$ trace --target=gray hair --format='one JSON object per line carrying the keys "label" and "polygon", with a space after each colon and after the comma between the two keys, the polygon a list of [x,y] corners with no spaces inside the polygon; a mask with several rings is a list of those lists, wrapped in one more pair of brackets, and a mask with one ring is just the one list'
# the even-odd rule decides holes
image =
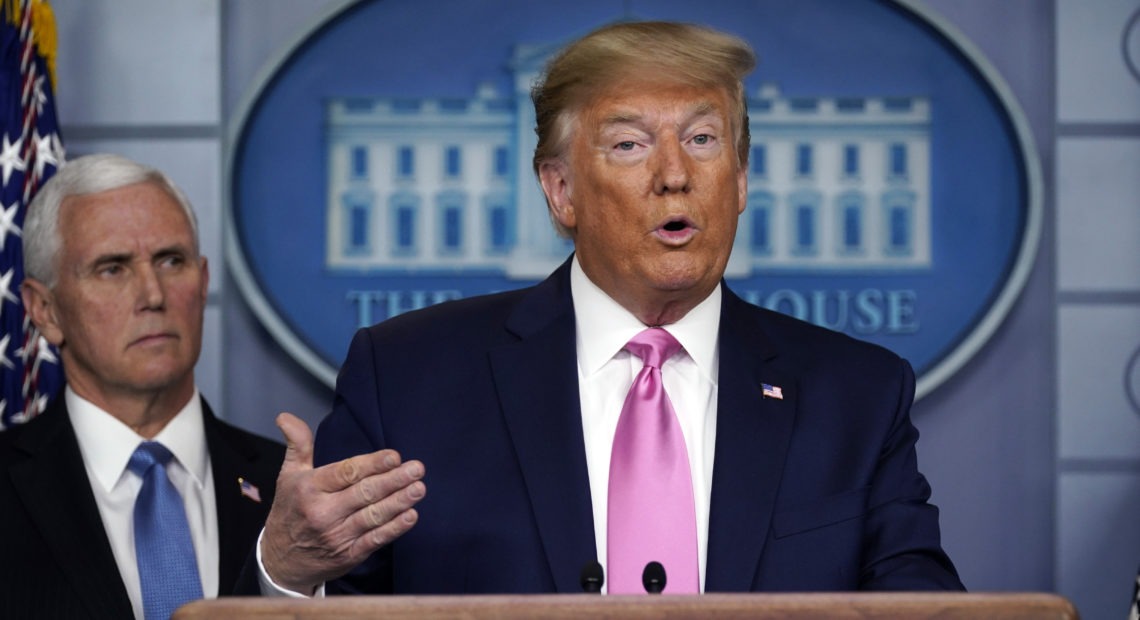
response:
{"label": "gray hair", "polygon": [[152,183],[170,195],[180,206],[188,219],[193,237],[195,254],[199,252],[199,239],[197,219],[187,196],[161,171],[115,154],[93,154],[67,161],[39,191],[28,207],[23,228],[23,255],[26,276],[41,281],[49,288],[54,288],[57,278],[57,263],[63,240],[58,229],[62,204],[68,198],[113,190],[140,183]]}

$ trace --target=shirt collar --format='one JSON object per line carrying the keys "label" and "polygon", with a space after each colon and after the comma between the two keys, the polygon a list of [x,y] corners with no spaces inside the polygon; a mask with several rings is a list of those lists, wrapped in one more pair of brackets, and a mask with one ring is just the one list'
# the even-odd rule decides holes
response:
{"label": "shirt collar", "polygon": [[[584,377],[596,372],[619,352],[631,338],[647,328],[635,316],[610,297],[586,276],[575,254],[571,267],[571,291],[576,317],[576,340],[579,368]],[[715,384],[717,380],[718,331],[722,299],[720,283],[710,295],[678,321],[665,327],[681,344],[687,354],[693,359],[701,373]]]}
{"label": "shirt collar", "polygon": [[[65,403],[82,452],[91,472],[106,491],[110,492],[120,479],[131,456],[140,443],[146,440],[121,421],[76,393],[68,386],[65,390]],[[168,448],[200,489],[204,484],[208,462],[205,440],[202,408],[199,395],[196,390],[191,399],[154,439]]]}

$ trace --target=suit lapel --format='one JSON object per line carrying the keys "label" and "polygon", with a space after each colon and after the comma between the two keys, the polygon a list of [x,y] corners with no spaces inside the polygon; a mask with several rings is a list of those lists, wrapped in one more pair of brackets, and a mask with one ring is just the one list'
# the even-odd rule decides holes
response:
{"label": "suit lapel", "polygon": [[[218,542],[219,574],[219,597],[230,594],[262,525],[272,499],[271,493],[273,480],[264,480],[254,462],[260,457],[257,448],[234,433],[230,432],[215,417],[203,398],[203,417],[207,444],[213,472],[219,532]],[[260,503],[242,494],[240,480],[246,480],[263,495]]]}
{"label": "suit lapel", "polygon": [[17,494],[40,531],[50,553],[75,592],[94,617],[132,617],[133,611],[106,535],[64,401],[60,395],[20,438],[17,447],[29,457],[12,466],[9,473]]}
{"label": "suit lapel", "polygon": [[506,423],[515,448],[542,542],[558,592],[578,592],[580,569],[596,556],[592,512],[578,392],[574,316],[570,294],[569,261],[519,302],[506,327],[519,338],[518,342],[490,351],[493,373]]}
{"label": "suit lapel", "polygon": [[[755,314],[734,294],[725,287],[720,336],[719,391],[706,572],[706,591],[747,591],[751,588],[766,538],[792,432],[796,405],[795,379],[779,369],[772,361],[777,353],[764,335]],[[764,396],[762,384],[781,387],[782,399]]]}

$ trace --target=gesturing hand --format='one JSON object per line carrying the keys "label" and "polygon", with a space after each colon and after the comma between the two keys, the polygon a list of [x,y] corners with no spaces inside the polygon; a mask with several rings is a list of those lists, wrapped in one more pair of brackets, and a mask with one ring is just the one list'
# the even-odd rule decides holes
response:
{"label": "gesturing hand", "polygon": [[313,435],[306,423],[290,413],[281,413],[276,421],[286,440],[286,455],[278,478],[275,499],[267,518],[261,544],[262,561],[268,575],[281,587],[309,595],[322,583],[343,575],[380,548],[407,532],[417,521],[418,515],[413,506],[425,496],[426,488],[423,482],[424,466],[417,460],[401,463],[401,456],[394,450],[383,450],[350,458],[313,469]]}

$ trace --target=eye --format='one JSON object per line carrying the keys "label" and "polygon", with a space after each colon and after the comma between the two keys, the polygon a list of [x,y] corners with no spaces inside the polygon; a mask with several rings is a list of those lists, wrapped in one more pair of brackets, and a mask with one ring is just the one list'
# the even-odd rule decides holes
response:
{"label": "eye", "polygon": [[170,269],[179,267],[185,264],[186,260],[185,257],[179,254],[170,254],[162,257],[158,262],[158,267],[163,268]]}
{"label": "eye", "polygon": [[710,134],[700,134],[693,137],[693,142],[698,145],[706,145],[712,142],[713,138]]}
{"label": "eye", "polygon": [[123,265],[116,263],[109,263],[101,266],[95,271],[99,276],[112,277],[123,273],[124,269]]}
{"label": "eye", "polygon": [[635,145],[634,141],[624,141],[617,144],[616,147],[619,150],[626,151],[630,151],[634,149]]}

